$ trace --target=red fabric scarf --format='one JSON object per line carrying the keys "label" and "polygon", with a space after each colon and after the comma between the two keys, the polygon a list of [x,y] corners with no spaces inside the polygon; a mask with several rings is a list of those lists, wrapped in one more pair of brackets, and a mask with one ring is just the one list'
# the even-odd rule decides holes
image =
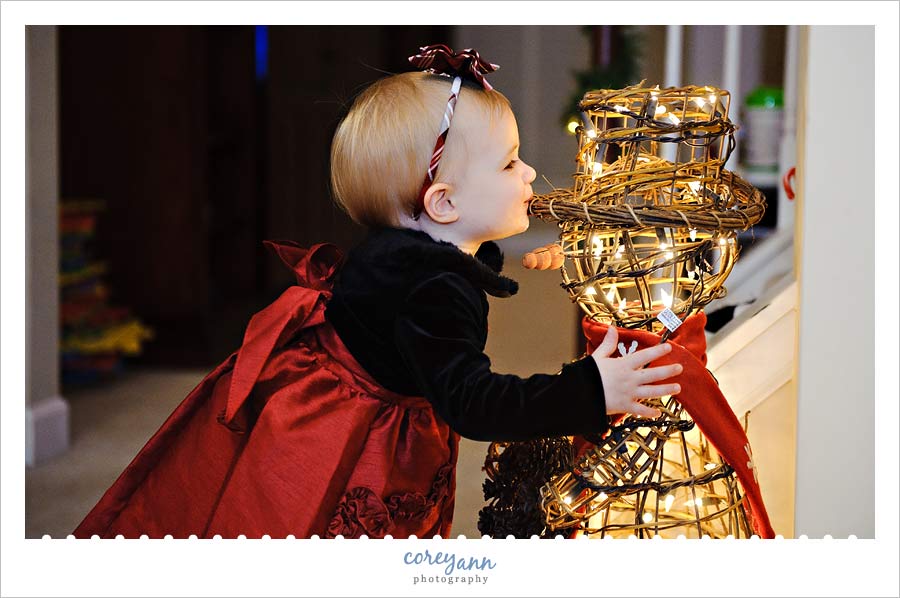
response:
{"label": "red fabric scarf", "polygon": [[[704,331],[706,320],[705,314],[701,312],[687,318],[668,340],[673,350],[665,356],[653,362],[650,366],[660,366],[678,362],[684,367],[682,374],[665,382],[679,382],[683,391],[676,397],[698,426],[700,430],[735,471],[742,485],[749,504],[748,512],[754,532],[762,538],[770,539],[776,536],[771,526],[760,491],[750,445],[741,425],[720,390],[715,380],[706,368],[706,339]],[[659,344],[661,336],[647,331],[619,328],[619,341],[629,348],[633,340],[638,342],[638,350]],[[599,323],[586,317],[582,325],[587,342],[587,352],[593,352],[602,341],[609,325]]]}

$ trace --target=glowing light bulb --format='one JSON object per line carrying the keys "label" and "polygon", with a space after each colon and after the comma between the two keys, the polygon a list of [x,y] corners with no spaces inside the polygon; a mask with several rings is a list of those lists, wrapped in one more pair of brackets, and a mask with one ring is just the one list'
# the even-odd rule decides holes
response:
{"label": "glowing light bulb", "polygon": [[620,113],[626,110],[625,106],[619,105],[614,105],[613,108],[615,111]]}
{"label": "glowing light bulb", "polygon": [[708,463],[706,463],[704,467],[706,471],[707,470],[711,470],[716,468],[718,466],[714,463],[710,462]]}
{"label": "glowing light bulb", "polygon": [[653,515],[649,512],[645,512],[642,517],[643,522],[646,523],[650,523],[653,519]]}
{"label": "glowing light bulb", "polygon": [[674,258],[674,253],[670,251],[665,253],[665,257],[670,260]]}
{"label": "glowing light bulb", "polygon": [[573,135],[577,132],[578,123],[577,119],[572,118],[568,122],[566,126],[568,133]]}
{"label": "glowing light bulb", "polygon": [[665,106],[661,105],[656,107],[655,111],[655,115],[658,116],[667,112],[667,108]]}
{"label": "glowing light bulb", "polygon": [[591,175],[592,179],[595,179],[602,174],[602,163],[594,161],[590,163]]}
{"label": "glowing light bulb", "polygon": [[601,501],[603,501],[607,500],[608,497],[606,493],[602,492],[601,491],[598,495],[598,499]]}
{"label": "glowing light bulb", "polygon": [[661,289],[661,303],[666,307],[671,308],[673,304],[673,297],[668,294],[665,289]]}
{"label": "glowing light bulb", "polygon": [[715,104],[717,100],[717,96],[714,94],[710,94],[708,97],[708,99],[711,104]]}
{"label": "glowing light bulb", "polygon": [[606,295],[607,300],[611,303],[614,302],[615,296],[615,294],[614,289],[611,289]]}
{"label": "glowing light bulb", "polygon": [[691,229],[690,232],[689,231],[691,241],[696,241],[697,234],[697,230],[695,229]]}
{"label": "glowing light bulb", "polygon": [[566,505],[570,505],[572,501],[572,498],[569,496],[565,496],[563,500],[563,501]]}
{"label": "glowing light bulb", "polygon": [[585,112],[580,112],[580,118],[583,124],[583,129],[587,138],[594,139],[598,136],[594,126],[589,114]]}
{"label": "glowing light bulb", "polygon": [[598,237],[592,237],[592,252],[595,257],[600,257],[601,253],[602,253],[603,247],[602,239]]}
{"label": "glowing light bulb", "polygon": [[588,286],[584,291],[584,294],[587,295],[591,296],[595,296],[597,293],[596,289],[592,286]]}
{"label": "glowing light bulb", "polygon": [[720,238],[719,241],[719,245],[721,246],[725,246],[727,242],[725,238]]}
{"label": "glowing light bulb", "polygon": [[706,104],[706,100],[704,98],[700,97],[696,97],[692,99],[697,105],[697,106],[701,108]]}
{"label": "glowing light bulb", "polygon": [[664,242],[662,242],[661,244],[660,242],[659,248],[664,251],[668,249],[668,243]]}
{"label": "glowing light bulb", "polygon": [[666,496],[665,501],[665,512],[669,512],[671,507],[674,502],[675,498],[674,495],[670,494]]}
{"label": "glowing light bulb", "polygon": [[694,280],[695,275],[694,271],[689,271],[688,270],[687,275],[690,280]]}
{"label": "glowing light bulb", "polygon": [[618,310],[619,312],[626,313],[626,300],[623,298],[621,298],[619,303]]}
{"label": "glowing light bulb", "polygon": [[624,246],[620,244],[618,244],[615,252],[615,256],[619,259],[622,255],[624,250]]}

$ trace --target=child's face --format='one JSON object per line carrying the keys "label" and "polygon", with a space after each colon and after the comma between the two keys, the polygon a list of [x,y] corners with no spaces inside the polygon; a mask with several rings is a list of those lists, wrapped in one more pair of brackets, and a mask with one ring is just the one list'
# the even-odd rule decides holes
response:
{"label": "child's face", "polygon": [[479,242],[501,239],[526,231],[529,225],[528,204],[533,194],[531,185],[536,175],[536,170],[518,158],[519,137],[515,118],[511,111],[505,111],[502,118],[496,120],[491,124],[487,115],[472,115],[465,132],[466,138],[467,159],[459,166],[459,175],[454,177],[452,197],[459,213],[458,228],[472,240]]}

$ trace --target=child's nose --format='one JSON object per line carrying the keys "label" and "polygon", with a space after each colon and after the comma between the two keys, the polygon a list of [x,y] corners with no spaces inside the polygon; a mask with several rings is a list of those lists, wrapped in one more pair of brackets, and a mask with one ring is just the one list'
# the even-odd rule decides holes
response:
{"label": "child's nose", "polygon": [[525,172],[524,179],[527,184],[531,184],[535,180],[536,176],[536,170],[526,163],[522,162],[525,166]]}

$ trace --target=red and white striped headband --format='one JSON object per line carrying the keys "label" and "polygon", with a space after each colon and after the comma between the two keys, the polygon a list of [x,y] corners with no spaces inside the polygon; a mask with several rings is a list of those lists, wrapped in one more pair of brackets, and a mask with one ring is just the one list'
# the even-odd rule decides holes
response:
{"label": "red and white striped headband", "polygon": [[440,162],[462,82],[463,77],[468,78],[481,85],[487,91],[493,89],[483,75],[499,70],[499,65],[486,62],[473,49],[467,49],[460,52],[454,52],[445,44],[436,44],[421,48],[419,54],[409,57],[409,61],[416,67],[435,74],[454,77],[449,98],[442,120],[438,136],[421,189],[418,196],[413,218],[417,220],[424,208],[424,198],[427,190],[433,182]]}

